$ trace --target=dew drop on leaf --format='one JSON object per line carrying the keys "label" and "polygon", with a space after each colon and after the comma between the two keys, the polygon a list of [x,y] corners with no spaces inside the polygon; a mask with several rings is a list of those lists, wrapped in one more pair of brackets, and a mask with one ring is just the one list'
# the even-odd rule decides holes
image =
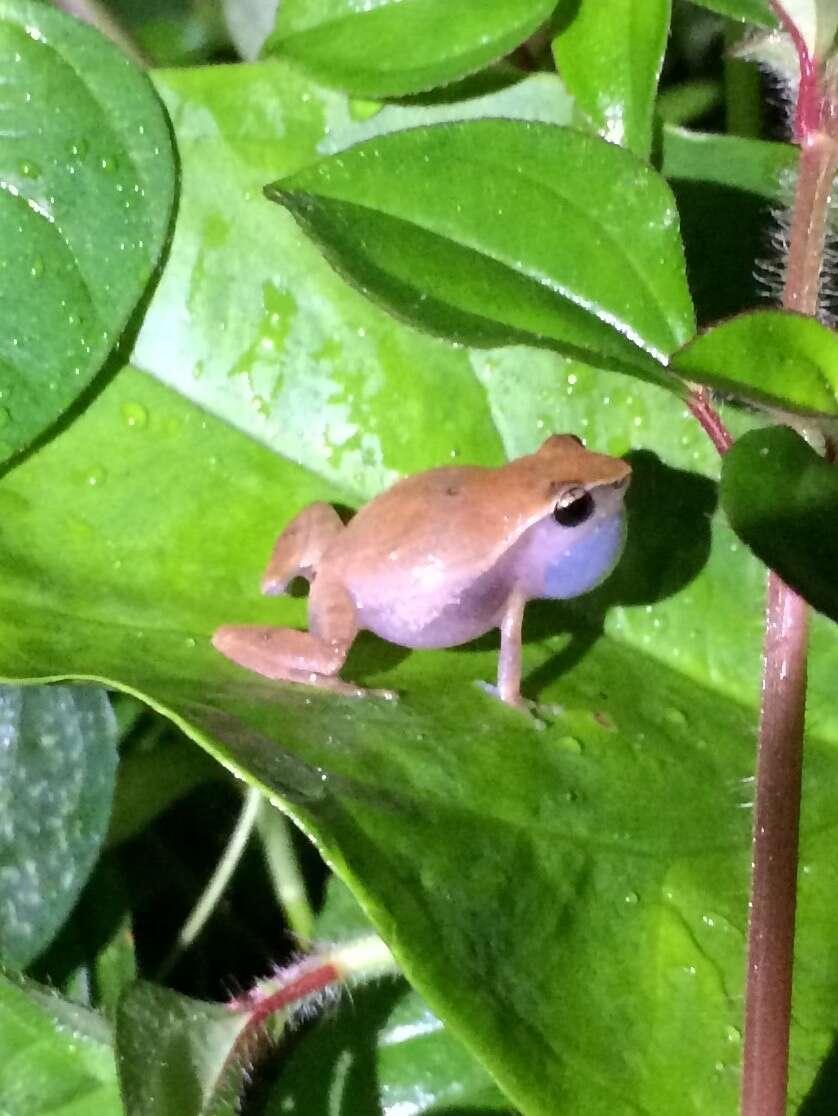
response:
{"label": "dew drop on leaf", "polygon": [[132,401],[122,405],[121,410],[122,416],[127,426],[132,429],[139,430],[144,429],[148,423],[148,411],[141,403]]}
{"label": "dew drop on leaf", "polygon": [[107,478],[106,470],[102,467],[97,465],[91,468],[86,475],[86,485],[93,487],[97,487],[103,485]]}
{"label": "dew drop on leaf", "polygon": [[671,707],[664,711],[664,718],[669,725],[680,728],[686,727],[688,723],[688,719],[685,713],[681,710],[675,707]]}

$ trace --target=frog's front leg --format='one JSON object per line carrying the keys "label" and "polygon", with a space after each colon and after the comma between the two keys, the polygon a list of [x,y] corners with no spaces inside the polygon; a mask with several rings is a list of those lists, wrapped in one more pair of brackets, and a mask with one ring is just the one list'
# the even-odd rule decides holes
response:
{"label": "frog's front leg", "polygon": [[529,714],[530,704],[522,696],[520,691],[522,671],[522,629],[524,610],[526,601],[520,593],[513,591],[508,600],[500,627],[500,649],[498,663],[498,678],[497,693],[502,701]]}
{"label": "frog's front leg", "polygon": [[393,698],[391,691],[371,691],[340,679],[338,675],[358,630],[354,602],[341,583],[327,579],[315,578],[309,602],[309,631],[258,625],[226,625],[217,629],[212,638],[213,646],[232,661],[267,678],[317,686],[353,696],[373,695]]}
{"label": "frog's front leg", "polygon": [[303,509],[282,532],[277,539],[269,562],[262,579],[262,592],[268,595],[278,595],[284,592],[289,582],[294,578],[300,576],[311,582],[327,549],[345,528],[337,513],[332,506],[324,502],[316,502]]}

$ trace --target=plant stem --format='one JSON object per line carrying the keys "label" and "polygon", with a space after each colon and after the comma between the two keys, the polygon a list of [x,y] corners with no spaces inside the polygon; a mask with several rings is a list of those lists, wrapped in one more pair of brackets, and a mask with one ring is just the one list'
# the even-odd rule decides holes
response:
{"label": "plant stem", "polygon": [[808,610],[805,602],[773,572],[769,576],[763,655],[762,703],[758,748],[752,855],[752,887],[749,925],[743,1075],[741,1109],[743,1116],[783,1116],[786,1108],[789,1033],[792,982],[803,737],[805,707]]}
{"label": "plant stem", "polygon": [[311,938],[314,928],[314,915],[308,899],[305,883],[297,859],[292,840],[290,825],[282,814],[268,800],[264,798],[257,820],[257,830],[261,839],[267,865],[276,896],[291,930],[299,939],[306,941]]}
{"label": "plant stem", "polygon": [[173,946],[157,974],[157,979],[161,980],[167,976],[183,952],[190,947],[201,932],[215,909],[243,855],[257,820],[261,802],[261,793],[250,788],[246,793],[240,814],[229,840],[204,890],[181,929]]}
{"label": "plant stem", "polygon": [[[741,1116],[784,1116],[786,1111],[803,744],[807,669],[808,607],[802,599],[773,572],[769,576],[763,652],[762,699],[757,759],[752,857],[752,888],[749,921]],[[803,40],[780,4],[773,5],[792,38],[799,55],[800,80],[794,132],[802,150],[790,231],[786,276],[782,304],[785,309],[813,316],[817,315],[830,191],[838,163],[838,146],[831,132],[834,125],[818,70]]]}

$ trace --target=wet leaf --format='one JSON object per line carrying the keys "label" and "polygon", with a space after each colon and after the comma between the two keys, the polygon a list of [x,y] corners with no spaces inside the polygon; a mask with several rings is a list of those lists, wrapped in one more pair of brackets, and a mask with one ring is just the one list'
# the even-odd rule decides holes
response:
{"label": "wet leaf", "polygon": [[266,43],[266,51],[299,63],[316,79],[362,97],[394,97],[430,89],[471,73],[510,53],[547,19],[555,6],[553,0],[494,0],[490,6],[479,0],[460,0],[454,20],[447,0],[379,0],[362,6],[346,0],[283,0],[278,13],[276,30]]}
{"label": "wet leaf", "polygon": [[530,342],[611,366],[678,390],[678,383],[659,363],[693,334],[694,327],[673,200],[663,180],[638,160],[603,141],[575,131],[530,123],[486,120],[407,130],[363,143],[272,184],[266,194],[286,206],[338,271],[401,318],[451,340],[485,346]]}
{"label": "wet leaf", "polygon": [[597,132],[607,140],[625,147],[643,158],[648,156],[652,140],[652,120],[658,80],[668,37],[671,5],[670,0],[583,0],[577,4],[559,7],[557,35],[553,40],[553,53],[561,78]]}
{"label": "wet leaf", "polygon": [[44,1116],[55,1113],[64,1116],[122,1116],[123,1110],[119,1094],[109,1028],[98,1015],[60,998],[53,992],[32,982],[0,973],[0,1110],[13,1116]]}
{"label": "wet leaf", "polygon": [[165,241],[174,192],[174,162],[166,119],[149,81],[118,49],[93,30],[47,5],[29,0],[0,0],[0,110],[4,122],[0,150],[0,241],[4,246],[0,271],[0,464],[44,433],[86,388],[118,341],[159,260]]}
{"label": "wet leaf", "polygon": [[775,310],[761,310],[731,319],[702,333],[672,358],[672,367],[686,378],[751,401],[782,410],[808,414],[838,415],[838,335],[813,318]]}

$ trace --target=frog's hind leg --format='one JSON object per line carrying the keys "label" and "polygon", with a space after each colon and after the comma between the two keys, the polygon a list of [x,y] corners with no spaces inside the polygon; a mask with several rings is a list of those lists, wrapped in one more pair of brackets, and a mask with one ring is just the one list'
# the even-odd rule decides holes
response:
{"label": "frog's hind leg", "polygon": [[289,582],[295,577],[300,576],[311,582],[324,554],[337,535],[345,529],[337,513],[330,504],[318,502],[308,506],[300,512],[277,538],[271,558],[262,579],[262,592],[268,595],[279,595],[285,591]]}
{"label": "frog's hind leg", "polygon": [[338,675],[358,630],[355,608],[351,596],[340,583],[319,578],[314,580],[309,601],[310,631],[256,625],[227,625],[216,630],[212,641],[215,648],[237,664],[271,679],[308,684],[355,696],[371,695],[393,697],[389,691],[368,690],[340,679]]}

